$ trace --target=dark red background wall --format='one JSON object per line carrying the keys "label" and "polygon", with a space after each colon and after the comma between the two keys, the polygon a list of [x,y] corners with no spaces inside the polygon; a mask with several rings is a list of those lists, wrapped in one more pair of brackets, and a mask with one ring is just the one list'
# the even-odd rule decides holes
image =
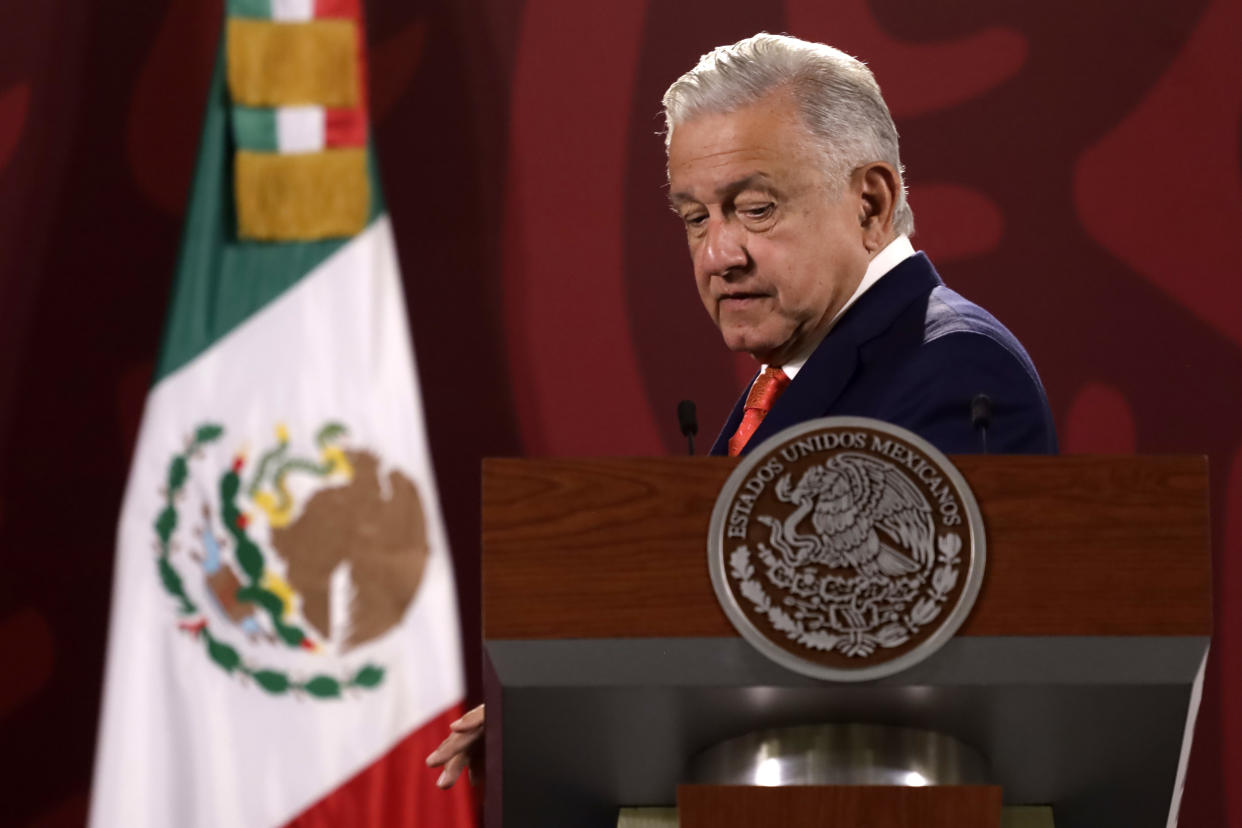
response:
{"label": "dark red background wall", "polygon": [[[948,284],[991,309],[1025,341],[1045,380],[1066,451],[1207,453],[1213,468],[1217,628],[1181,824],[1218,827],[1242,818],[1242,268],[1237,264],[1242,203],[1242,2],[1238,0],[927,4],[904,0],[794,0],[763,5],[733,0],[588,4],[575,0],[372,0],[368,19],[377,146],[398,240],[436,461],[460,576],[466,640],[477,640],[478,459],[497,454],[659,454],[681,451],[672,410],[683,396],[697,399],[705,431],[721,420],[749,366],[724,351],[695,298],[678,225],[664,207],[658,96],[704,50],[764,28],[821,39],[864,57],[877,73],[901,130],[920,247],[932,254]],[[161,328],[220,15],[219,2],[49,0],[0,6],[0,770],[7,793],[0,822],[33,826],[79,825],[86,812],[105,639],[116,514]]]}

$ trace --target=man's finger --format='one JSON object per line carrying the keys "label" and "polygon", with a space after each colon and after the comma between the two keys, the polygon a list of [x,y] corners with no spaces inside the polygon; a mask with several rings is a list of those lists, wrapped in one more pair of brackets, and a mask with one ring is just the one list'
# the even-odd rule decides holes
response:
{"label": "man's finger", "polygon": [[452,786],[458,779],[462,771],[468,767],[469,761],[465,754],[459,753],[450,759],[436,782],[437,786],[442,789],[446,789]]}
{"label": "man's finger", "polygon": [[432,766],[442,765],[455,755],[461,753],[472,741],[470,733],[451,733],[427,758],[427,765]]}
{"label": "man's finger", "polygon": [[427,757],[426,761],[429,766],[440,766],[456,755],[464,753],[482,734],[482,728],[471,731],[463,732],[453,732]]}
{"label": "man's finger", "polygon": [[485,717],[484,705],[481,704],[469,711],[460,718],[449,725],[450,729],[457,732],[473,730],[483,726]]}

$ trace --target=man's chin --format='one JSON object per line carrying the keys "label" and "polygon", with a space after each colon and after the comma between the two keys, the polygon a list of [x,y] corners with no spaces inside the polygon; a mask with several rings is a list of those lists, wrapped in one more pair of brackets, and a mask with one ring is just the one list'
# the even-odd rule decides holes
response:
{"label": "man's chin", "polygon": [[723,337],[726,347],[735,352],[748,354],[757,361],[766,364],[772,362],[772,357],[780,352],[785,342],[776,342],[752,335],[724,333]]}

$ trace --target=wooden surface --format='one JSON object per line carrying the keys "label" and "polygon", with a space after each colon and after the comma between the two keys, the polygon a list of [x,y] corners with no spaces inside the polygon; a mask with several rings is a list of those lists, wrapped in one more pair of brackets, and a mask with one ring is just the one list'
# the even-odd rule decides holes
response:
{"label": "wooden surface", "polygon": [[[679,828],[677,808],[647,807],[621,807],[616,828]],[[1007,806],[1001,808],[1000,828],[1055,828],[1051,806]]]}
{"label": "wooden surface", "polygon": [[821,826],[828,828],[1000,828],[1002,796],[1000,786],[941,786],[919,787],[857,786],[800,786],[778,787],[685,785],[678,787],[678,812],[680,828],[753,828],[757,826]]}
{"label": "wooden surface", "polygon": [[[694,636],[737,635],[717,603],[706,564],[706,533],[715,498],[737,460],[723,458],[620,458],[587,460],[489,459],[483,463],[483,636],[488,639]],[[973,490],[985,517],[988,562],[981,596],[959,635],[1208,635],[1210,631],[1210,546],[1206,458],[1195,456],[1130,457],[1126,456],[1007,457],[952,457]]]}

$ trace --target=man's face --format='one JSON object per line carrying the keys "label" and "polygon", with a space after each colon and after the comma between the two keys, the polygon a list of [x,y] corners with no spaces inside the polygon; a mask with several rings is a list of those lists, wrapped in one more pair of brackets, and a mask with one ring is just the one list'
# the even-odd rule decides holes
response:
{"label": "man's face", "polygon": [[811,348],[861,281],[869,260],[861,225],[864,206],[858,181],[829,182],[824,171],[825,159],[800,121],[789,94],[776,91],[753,105],[725,114],[704,115],[675,128],[669,148],[670,200],[685,224],[700,299],[731,350],[748,352],[762,362],[779,365]]}

